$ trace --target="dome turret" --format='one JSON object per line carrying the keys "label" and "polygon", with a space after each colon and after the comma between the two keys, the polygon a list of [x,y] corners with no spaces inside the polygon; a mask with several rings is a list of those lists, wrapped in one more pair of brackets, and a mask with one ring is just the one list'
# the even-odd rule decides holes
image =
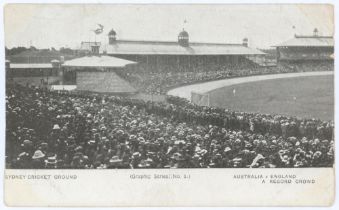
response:
{"label": "dome turret", "polygon": [[248,38],[244,38],[242,44],[243,46],[248,47]]}
{"label": "dome turret", "polygon": [[116,41],[116,35],[117,35],[115,31],[113,29],[108,33],[109,43],[110,45],[114,44]]}
{"label": "dome turret", "polygon": [[180,45],[184,47],[188,47],[189,45],[189,36],[188,32],[183,29],[179,34],[178,37],[178,41],[179,45]]}

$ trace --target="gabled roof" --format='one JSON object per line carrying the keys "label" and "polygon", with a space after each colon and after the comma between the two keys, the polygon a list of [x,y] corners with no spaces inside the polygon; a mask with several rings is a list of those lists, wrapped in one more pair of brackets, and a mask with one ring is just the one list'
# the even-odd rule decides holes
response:
{"label": "gabled roof", "polygon": [[334,47],[334,41],[333,37],[325,36],[295,36],[294,38],[286,41],[280,44],[274,46],[277,47],[293,47],[291,46],[298,47]]}
{"label": "gabled roof", "polygon": [[125,54],[125,55],[132,54],[155,55],[153,54],[162,55],[255,55],[266,54],[259,50],[243,46],[242,44],[232,44],[210,43],[189,43],[189,47],[184,47],[179,45],[178,42],[152,41],[144,41],[122,40],[117,40],[115,44],[111,45],[107,44],[100,47],[100,52],[103,53],[104,51],[108,54],[112,55]]}
{"label": "gabled roof", "polygon": [[74,59],[66,61],[63,65],[63,66],[70,67],[80,67],[99,68],[115,68],[124,67],[129,64],[135,64],[136,62],[123,59],[110,56],[85,56],[83,57]]}

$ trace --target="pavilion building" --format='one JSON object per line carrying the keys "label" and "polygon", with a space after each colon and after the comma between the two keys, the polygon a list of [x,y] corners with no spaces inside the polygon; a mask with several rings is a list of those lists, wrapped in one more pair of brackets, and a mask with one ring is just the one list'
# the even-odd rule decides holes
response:
{"label": "pavilion building", "polygon": [[162,71],[165,69],[179,71],[194,71],[199,68],[204,69],[216,69],[211,66],[237,66],[255,62],[254,57],[263,57],[265,53],[259,50],[249,47],[247,38],[244,38],[241,43],[234,44],[220,43],[214,43],[192,42],[190,41],[188,32],[183,29],[178,35],[177,41],[154,41],[132,40],[121,40],[117,39],[117,33],[112,29],[108,34],[108,40],[107,44],[103,44],[95,42],[82,42],[80,50],[95,53],[99,45],[99,53],[124,59],[127,59],[138,63],[138,67],[144,70],[151,71]]}
{"label": "pavilion building", "polygon": [[334,57],[333,58],[334,50],[334,40],[332,36],[320,36],[318,33],[318,29],[315,28],[312,36],[299,35],[295,35],[292,39],[288,40],[277,45],[275,45],[277,52],[277,62],[292,61],[304,61],[308,60],[312,61],[333,61]]}

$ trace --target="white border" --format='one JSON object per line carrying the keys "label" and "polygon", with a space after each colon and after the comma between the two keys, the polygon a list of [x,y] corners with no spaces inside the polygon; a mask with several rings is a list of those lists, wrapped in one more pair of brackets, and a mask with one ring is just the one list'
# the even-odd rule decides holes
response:
{"label": "white border", "polygon": [[[3,7],[0,11],[0,16],[2,25],[0,32],[0,66],[5,67],[4,59],[5,61],[4,48],[5,50],[4,42],[3,11],[4,5],[8,3],[68,3],[66,4],[75,3],[97,3],[101,4],[106,3],[118,3],[122,4],[135,3],[176,4],[180,3],[185,4],[191,3],[206,4],[234,3],[239,4],[247,3],[254,4],[271,4],[282,3],[286,4],[305,3],[331,4],[335,6],[335,24],[339,19],[337,15],[339,5],[338,1],[332,0],[271,0],[272,1],[262,0],[251,1],[249,0],[240,0],[236,1],[228,0],[165,0],[162,1],[158,0],[86,0],[88,1],[80,0],[3,0],[0,4]],[[0,78],[0,84],[2,85],[0,91],[0,112],[1,116],[0,119],[1,125],[5,125],[5,105],[4,101],[5,95],[5,86],[4,67],[2,70],[2,75]],[[1,159],[0,164],[2,171],[4,170],[5,131],[5,127],[1,126],[0,130],[1,138],[0,151],[0,155]],[[2,201],[0,204],[0,209],[9,209],[9,207],[5,206],[3,201],[3,182],[4,174],[3,171],[0,175],[0,187],[2,190],[0,190],[0,196]],[[338,86],[339,78],[335,73],[335,104],[338,104],[339,101],[338,96]],[[327,209],[339,209],[338,198],[338,193],[336,193],[336,200],[333,206]],[[336,144],[336,164],[338,160],[338,144]],[[339,117],[337,112],[335,110],[335,122],[338,122]],[[336,125],[335,134],[338,137],[339,131]],[[337,37],[337,27],[335,27],[335,40]],[[336,168],[336,175],[337,181],[339,176]],[[338,42],[335,42],[335,50],[338,46]],[[338,63],[337,57],[335,60],[335,67]],[[146,208],[130,208],[133,209],[148,209]],[[326,208],[311,208],[314,209],[324,209]],[[336,189],[338,189],[338,185],[336,181]],[[252,209],[251,208],[246,208],[238,208],[241,209]],[[33,209],[31,208],[19,208],[22,209]],[[52,209],[50,208],[38,208],[41,209]],[[282,208],[273,208],[276,209],[285,209],[281,207]],[[173,208],[176,209],[184,209],[182,208]],[[13,207],[10,209],[18,209]],[[51,208],[54,209],[61,209],[59,208]],[[171,209],[169,208],[162,208],[165,209]],[[202,208],[205,209],[210,209],[208,208]]]}

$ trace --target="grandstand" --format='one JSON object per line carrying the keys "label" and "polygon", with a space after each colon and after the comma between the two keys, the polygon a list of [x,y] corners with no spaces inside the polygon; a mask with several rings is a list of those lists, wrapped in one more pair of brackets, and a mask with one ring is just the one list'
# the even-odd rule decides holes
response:
{"label": "grandstand", "polygon": [[334,70],[334,41],[332,36],[318,36],[318,29],[315,28],[312,36],[298,35],[291,39],[281,43],[275,46],[277,51],[277,61],[279,65],[284,66],[299,72],[302,71],[308,71],[329,70]]}
{"label": "grandstand", "polygon": [[24,85],[44,86],[51,85],[57,83],[61,80],[60,74],[61,70],[60,61],[54,59],[49,63],[13,63],[12,64],[10,60],[6,60],[6,73],[7,83],[12,81]]}
{"label": "grandstand", "polygon": [[[242,71],[249,68],[255,68],[259,67],[265,53],[259,50],[248,47],[248,39],[244,38],[241,43],[236,44],[218,43],[206,43],[190,42],[188,32],[183,29],[179,34],[177,42],[164,41],[116,40],[117,33],[112,29],[108,35],[108,43],[94,42],[82,42],[80,48],[76,50],[70,50],[65,58],[66,62],[72,59],[82,56],[107,56],[133,61],[139,64],[137,66],[122,69],[114,68],[114,78],[118,78],[126,84],[129,83],[134,87],[120,88],[127,90],[135,90],[152,94],[165,94],[167,90],[176,86],[181,85],[208,80],[220,79],[227,77],[235,71]],[[84,74],[71,70],[63,64],[63,60],[59,55],[60,61],[60,65],[57,70],[62,77],[55,77],[55,81],[50,79],[57,71],[51,71],[46,68],[43,70],[36,68],[39,73],[36,74],[31,71],[25,71],[34,76],[21,78],[24,75],[28,75],[16,69],[12,77],[20,77],[22,82],[40,85],[41,77],[49,78],[48,86],[57,84],[73,86],[80,82],[76,75]],[[34,66],[50,66],[50,61],[55,59],[60,53],[53,51],[39,50],[35,50],[31,52],[26,51],[22,52],[17,55],[6,56],[16,63],[26,63],[27,70],[34,62]],[[80,86],[80,90],[91,86],[86,84]],[[96,79],[95,75],[94,77],[87,78],[87,81]],[[85,81],[83,75],[81,84]],[[103,84],[98,81],[97,84]],[[42,54],[44,51],[46,55]]]}
{"label": "grandstand", "polygon": [[[185,77],[188,83],[201,81],[201,77],[206,77],[206,75],[199,76],[200,73],[209,72],[219,77],[225,77],[230,71],[243,69],[260,66],[255,62],[261,60],[265,53],[259,50],[249,47],[247,38],[244,38],[240,44],[190,42],[188,32],[183,29],[178,36],[178,40],[174,42],[166,41],[119,40],[117,38],[117,33],[112,29],[108,35],[108,43],[104,44],[97,42],[82,42],[80,49],[81,54],[94,54],[100,52],[100,54],[112,56],[133,61],[139,63],[135,67],[118,73],[132,84],[138,91],[154,94],[164,94],[170,88],[179,85],[185,84]],[[161,81],[167,81],[165,84]]]}
{"label": "grandstand", "polygon": [[143,64],[144,68],[150,71],[163,71],[170,66],[179,70],[183,68],[190,70],[195,68],[200,62],[202,65],[206,64],[205,68],[209,67],[209,63],[213,62],[217,65],[238,65],[246,60],[246,56],[262,56],[264,53],[248,46],[248,39],[244,38],[242,43],[238,44],[189,42],[189,33],[184,30],[179,33],[177,42],[129,40],[116,40],[117,33],[112,29],[108,35],[108,44],[103,45],[103,44],[96,42],[82,42],[81,45],[80,50],[95,53],[98,47],[101,54],[105,54],[130,60]]}

